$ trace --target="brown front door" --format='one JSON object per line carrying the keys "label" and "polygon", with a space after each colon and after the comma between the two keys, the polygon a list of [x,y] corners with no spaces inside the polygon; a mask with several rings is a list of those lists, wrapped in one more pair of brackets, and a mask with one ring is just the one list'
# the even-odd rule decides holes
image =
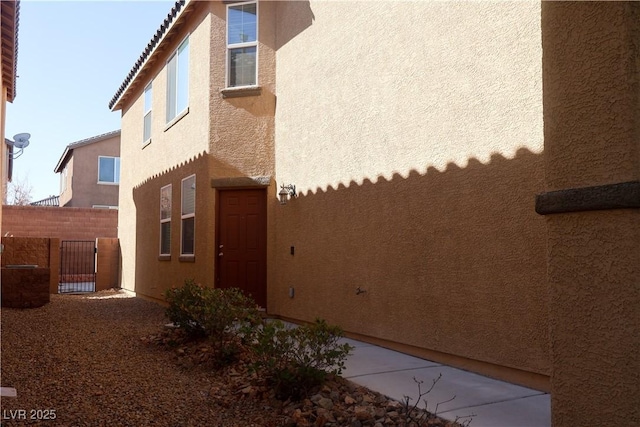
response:
{"label": "brown front door", "polygon": [[239,288],[249,295],[262,307],[266,308],[266,190],[219,190],[217,228],[217,285],[221,288]]}

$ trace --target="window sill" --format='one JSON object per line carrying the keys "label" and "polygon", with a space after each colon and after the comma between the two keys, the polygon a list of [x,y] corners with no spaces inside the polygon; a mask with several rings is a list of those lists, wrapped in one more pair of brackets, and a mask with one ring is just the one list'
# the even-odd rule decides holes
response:
{"label": "window sill", "polygon": [[175,117],[168,123],[166,125],[164,129],[165,132],[175,125],[178,122],[185,116],[189,113],[189,107],[185,109]]}
{"label": "window sill", "polygon": [[171,259],[171,255],[159,255],[158,257],[158,261],[170,261]]}
{"label": "window sill", "polygon": [[144,141],[142,145],[142,149],[146,148],[147,146],[151,144],[152,141],[150,137],[148,140]]}
{"label": "window sill", "polygon": [[193,255],[182,255],[179,257],[179,261],[182,262],[186,262],[195,263],[195,256]]}
{"label": "window sill", "polygon": [[257,96],[261,95],[262,88],[259,86],[246,86],[244,87],[233,87],[221,89],[220,92],[223,98],[233,98],[240,97]]}
{"label": "window sill", "polygon": [[98,181],[97,184],[99,185],[103,185],[118,186],[119,184],[120,183],[108,182],[102,182]]}

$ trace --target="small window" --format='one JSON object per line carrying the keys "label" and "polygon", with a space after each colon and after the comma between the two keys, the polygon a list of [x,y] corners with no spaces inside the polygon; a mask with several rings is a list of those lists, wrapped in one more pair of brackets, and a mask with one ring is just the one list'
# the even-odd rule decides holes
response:
{"label": "small window", "polygon": [[148,83],[150,84],[145,88],[144,93],[144,114],[143,137],[143,144],[147,144],[151,138],[151,120],[152,116],[151,112],[152,106],[152,83]]}
{"label": "small window", "polygon": [[187,38],[181,43],[176,52],[172,55],[167,64],[167,93],[166,122],[168,123],[181,113],[188,108],[189,84],[189,39]]}
{"label": "small window", "polygon": [[257,56],[258,36],[257,2],[248,2],[246,3],[227,5],[227,87],[232,87],[253,86],[257,85]]}
{"label": "small window", "polygon": [[65,166],[61,173],[60,180],[61,178],[60,189],[60,194],[64,193],[67,189],[67,185],[68,171],[67,166]]}
{"label": "small window", "polygon": [[172,185],[170,184],[161,188],[160,195],[160,255],[170,255],[171,251],[171,218],[172,196]]}
{"label": "small window", "polygon": [[195,207],[196,187],[195,174],[182,180],[182,184],[181,195],[182,199],[181,204],[181,232],[182,236],[181,241],[181,255],[194,255],[195,225]]}
{"label": "small window", "polygon": [[99,156],[98,160],[99,162],[98,179],[98,183],[105,184],[119,184],[120,164],[120,157],[107,157]]}

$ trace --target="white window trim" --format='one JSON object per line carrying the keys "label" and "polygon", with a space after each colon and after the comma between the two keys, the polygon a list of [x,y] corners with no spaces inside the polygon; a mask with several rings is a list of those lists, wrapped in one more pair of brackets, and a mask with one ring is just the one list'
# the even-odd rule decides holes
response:
{"label": "white window trim", "polygon": [[97,183],[101,185],[119,185],[119,176],[117,176],[117,181],[113,182],[107,181],[100,181],[100,159],[105,158],[109,158],[114,159],[114,180],[116,177],[116,163],[120,163],[120,157],[114,156],[98,156],[98,179]]}
{"label": "white window trim", "polygon": [[[143,110],[143,144],[142,142],[143,147],[151,143],[152,125],[152,116],[153,94],[153,82],[151,81],[145,88],[143,92],[143,103],[144,101]],[[149,113],[151,120],[149,134],[149,138],[145,139],[144,136],[144,127],[146,118]],[[147,91],[150,91],[151,98],[150,103],[148,110],[146,104],[146,97]]]}
{"label": "white window trim", "polygon": [[[176,111],[176,113],[170,120],[166,120],[167,116],[167,111],[169,107],[168,99],[165,99],[165,121],[167,126],[165,131],[172,126],[183,117],[188,113],[189,107],[189,86],[190,81],[188,79],[187,84],[187,103],[186,107],[179,111]],[[165,64],[165,69],[167,69],[167,92],[166,94],[168,98],[168,91],[170,82],[168,77],[168,65],[173,58],[177,57],[179,49],[185,42],[185,41],[189,42],[189,48],[190,50],[190,34],[187,34],[181,41],[176,48],[168,58]],[[178,74],[177,76],[178,69],[178,65],[176,65],[176,107],[177,109],[178,89]],[[188,67],[188,73],[187,78],[189,78],[189,73],[192,67]],[[189,61],[191,60],[191,53],[189,50]]]}
{"label": "white window trim", "polygon": [[118,206],[108,205],[92,205],[92,208],[101,209],[112,209],[117,210],[118,208]]}
{"label": "white window trim", "polygon": [[[258,76],[259,74],[259,49],[258,45],[260,40],[259,33],[259,2],[255,0],[250,1],[239,2],[226,5],[226,23],[225,30],[226,52],[225,85],[227,90],[228,89],[251,88],[259,86]],[[246,4],[256,4],[256,41],[243,43],[238,43],[230,45],[228,40],[229,30],[229,8],[233,6],[243,5]],[[234,48],[251,47],[256,46],[256,62],[255,83],[251,85],[236,86],[230,87],[230,63],[229,65],[230,50]]]}
{"label": "white window trim", "polygon": [[[161,256],[171,255],[171,248],[172,244],[171,233],[171,224],[169,227],[169,246],[170,248],[168,253],[162,253],[162,224],[167,223],[171,223],[172,217],[173,199],[172,184],[164,185],[160,190],[160,203],[159,207],[160,227],[159,252]],[[171,209],[169,209],[169,217],[162,219],[162,193],[165,188],[169,188],[169,193],[171,196]]]}
{"label": "white window trim", "polygon": [[[181,219],[180,224],[181,228],[180,243],[180,257],[195,257],[195,239],[196,234],[195,229],[195,220],[196,202],[197,192],[194,196],[194,213],[184,214],[182,213],[183,207],[184,197],[184,193],[182,190],[184,181],[189,179],[194,178],[194,187],[196,184],[196,174],[191,175],[186,177],[181,180],[181,194],[180,207]],[[190,254],[184,253],[183,242],[184,233],[183,224],[183,220],[193,218],[194,218],[194,237],[193,239],[194,253]]]}

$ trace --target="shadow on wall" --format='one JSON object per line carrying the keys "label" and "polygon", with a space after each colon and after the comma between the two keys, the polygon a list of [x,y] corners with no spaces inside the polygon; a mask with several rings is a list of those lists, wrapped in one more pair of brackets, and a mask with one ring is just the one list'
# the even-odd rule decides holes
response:
{"label": "shadow on wall", "polygon": [[311,9],[309,1],[295,1],[291,2],[277,2],[277,12],[278,20],[282,22],[287,22],[287,26],[279,26],[279,32],[277,33],[275,50],[278,50],[313,24],[315,17]]}
{"label": "shadow on wall", "polygon": [[[413,171],[405,178],[396,173],[390,180],[381,178],[375,183],[369,180],[303,194],[276,209],[275,252],[269,270],[269,307],[273,314],[305,321],[320,317],[342,326],[346,331],[544,375],[550,372],[547,324],[546,227],[544,219],[534,212],[535,194],[544,190],[543,156],[521,148],[512,160],[495,153],[486,165],[472,158],[464,169],[451,162],[443,173],[432,167],[423,175]],[[290,288],[294,288],[294,297],[290,297]]]}
{"label": "shadow on wall", "polygon": [[[156,175],[134,187],[133,192],[136,220],[136,249],[130,256],[135,256],[135,290],[138,294],[162,301],[164,291],[169,288],[183,286],[185,279],[193,279],[197,282],[213,286],[214,281],[215,239],[215,190],[211,186],[211,177],[233,177],[242,176],[238,170],[217,160],[204,152],[183,163]],[[182,223],[181,218],[181,188],[182,180],[194,174],[196,175],[195,222],[195,257],[181,256]],[[168,255],[160,255],[160,198],[161,188],[171,184],[170,250]]]}

